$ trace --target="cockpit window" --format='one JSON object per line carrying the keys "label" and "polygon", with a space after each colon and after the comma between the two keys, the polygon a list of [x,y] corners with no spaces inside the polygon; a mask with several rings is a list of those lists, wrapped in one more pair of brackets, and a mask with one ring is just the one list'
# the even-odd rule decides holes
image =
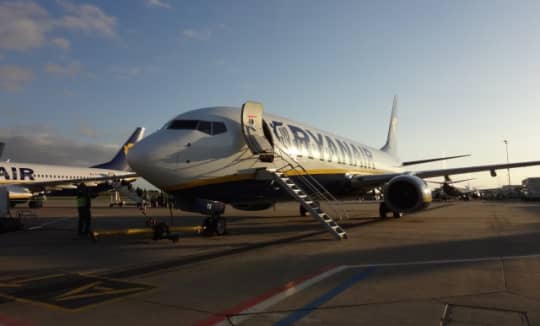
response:
{"label": "cockpit window", "polygon": [[211,133],[211,123],[206,121],[199,121],[197,129],[202,132],[210,135]]}
{"label": "cockpit window", "polygon": [[193,129],[191,130],[197,129],[198,120],[174,120],[169,123],[169,124],[166,129]]}
{"label": "cockpit window", "polygon": [[216,135],[218,134],[225,133],[227,130],[225,124],[222,122],[213,122],[212,124],[213,128],[212,131],[212,135]]}
{"label": "cockpit window", "polygon": [[223,122],[213,122],[197,120],[172,120],[164,126],[164,129],[185,130],[198,130],[206,134],[210,135],[214,135],[221,134],[227,132],[227,128]]}

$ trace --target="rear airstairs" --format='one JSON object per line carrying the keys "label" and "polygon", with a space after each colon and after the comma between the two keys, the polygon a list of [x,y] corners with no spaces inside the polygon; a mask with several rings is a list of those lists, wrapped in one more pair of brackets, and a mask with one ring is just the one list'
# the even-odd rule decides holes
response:
{"label": "rear airstairs", "polygon": [[113,188],[110,192],[110,196],[109,205],[110,207],[117,206],[123,206],[127,204],[126,199],[130,202],[136,204],[141,203],[142,199],[131,187],[122,185],[123,186]]}
{"label": "rear airstairs", "polygon": [[[324,202],[329,211],[340,220],[349,217],[347,212],[337,204],[336,198],[313,177],[308,172],[303,166],[282,150],[278,150],[275,155],[287,163],[285,166],[275,169],[265,169],[273,175],[273,179],[295,199],[299,202],[310,215],[317,220],[338,240],[347,239],[347,234],[335,221],[330,215],[322,210],[320,203]],[[294,176],[295,181],[289,176]]]}

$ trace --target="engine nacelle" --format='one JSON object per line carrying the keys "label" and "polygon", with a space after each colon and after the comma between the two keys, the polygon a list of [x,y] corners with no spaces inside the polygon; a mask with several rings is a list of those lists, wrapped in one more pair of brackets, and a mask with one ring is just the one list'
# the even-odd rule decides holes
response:
{"label": "engine nacelle", "polygon": [[235,209],[247,211],[254,211],[265,210],[271,208],[274,204],[273,202],[265,201],[258,201],[256,202],[241,202],[231,203],[231,206],[235,208]]}
{"label": "engine nacelle", "polygon": [[432,200],[431,191],[423,180],[418,177],[410,175],[400,175],[390,180],[384,187],[384,199],[385,203],[390,210],[395,212],[406,213],[418,211],[428,206]]}
{"label": "engine nacelle", "polygon": [[200,213],[206,215],[220,215],[224,213],[225,209],[225,203],[201,198],[191,198],[175,197],[174,202],[174,207],[185,211],[192,212]]}

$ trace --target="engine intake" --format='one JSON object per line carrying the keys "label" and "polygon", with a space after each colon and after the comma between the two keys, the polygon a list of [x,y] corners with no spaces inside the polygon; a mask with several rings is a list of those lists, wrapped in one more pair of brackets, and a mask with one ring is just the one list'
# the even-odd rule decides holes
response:
{"label": "engine intake", "polygon": [[389,209],[395,212],[408,213],[417,211],[427,207],[432,200],[431,191],[423,180],[418,177],[410,175],[403,175],[392,178],[384,187],[384,199],[385,203]]}

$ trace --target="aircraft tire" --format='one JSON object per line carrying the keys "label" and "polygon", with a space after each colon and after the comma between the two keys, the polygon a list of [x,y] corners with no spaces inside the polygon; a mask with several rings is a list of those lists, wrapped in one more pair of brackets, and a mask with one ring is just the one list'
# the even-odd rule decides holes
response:
{"label": "aircraft tire", "polygon": [[216,235],[221,236],[226,234],[227,232],[227,226],[226,219],[222,217],[218,217],[214,219],[214,225]]}
{"label": "aircraft tire", "polygon": [[403,215],[403,213],[395,212],[393,212],[393,218],[401,218]]}
{"label": "aircraft tire", "polygon": [[379,206],[379,216],[381,219],[385,219],[387,218],[387,214],[389,211],[387,207],[384,202],[381,202]]}
{"label": "aircraft tire", "polygon": [[307,211],[306,210],[303,206],[304,205],[300,205],[299,208],[300,216],[305,217],[307,215]]}

